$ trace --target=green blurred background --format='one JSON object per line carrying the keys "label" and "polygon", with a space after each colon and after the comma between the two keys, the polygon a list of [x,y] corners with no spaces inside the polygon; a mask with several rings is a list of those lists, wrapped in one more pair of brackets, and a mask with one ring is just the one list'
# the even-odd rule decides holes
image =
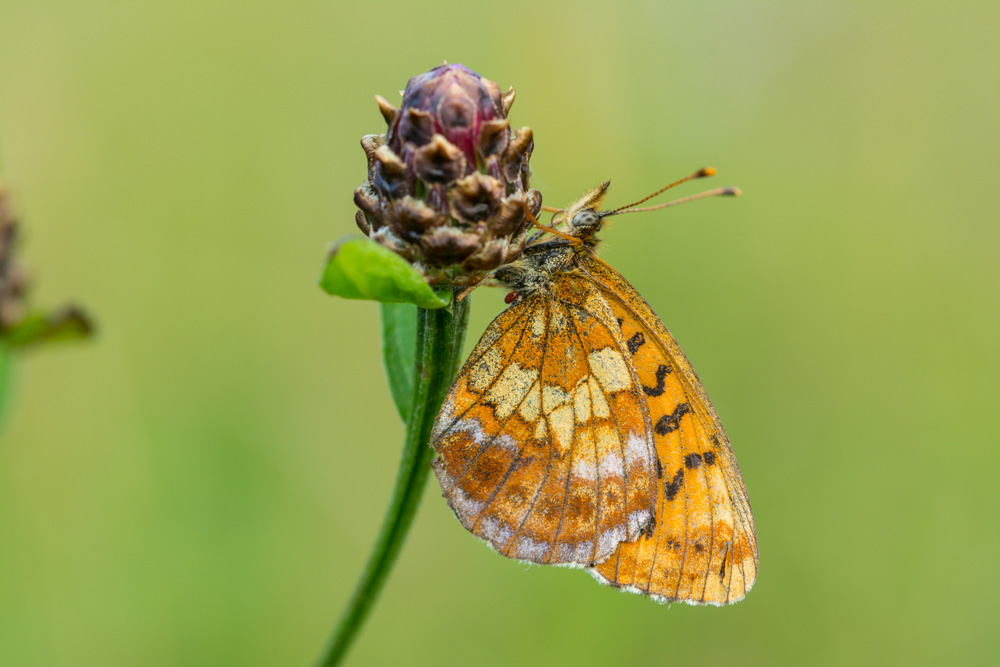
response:
{"label": "green blurred background", "polygon": [[[1000,214],[995,194],[1000,133],[1000,6],[989,3],[400,3],[0,3],[0,160],[27,228],[23,255],[36,277],[36,302],[53,306],[71,297],[87,305],[101,326],[96,340],[24,355],[0,440],[0,665],[304,665],[316,658],[361,570],[388,501],[403,435],[382,376],[376,305],[328,298],[315,285],[327,243],[354,230],[352,192],[366,174],[360,136],[384,129],[372,95],[394,99],[408,78],[448,59],[518,91],[511,122],[535,130],[534,185],[556,206],[610,177],[613,203],[625,203],[706,164],[720,169],[714,184],[739,184],[746,196],[617,220],[607,232],[604,256],[636,285],[686,349],[721,414],[741,462],[757,520],[762,569],[753,593],[731,609],[668,607],[599,586],[583,572],[519,565],[495,554],[460,528],[432,480],[404,552],[348,661],[354,664],[644,664],[994,661],[1000,659],[997,618],[1000,505],[997,496],[1000,432]],[[502,307],[502,290],[476,292],[469,346]]]}

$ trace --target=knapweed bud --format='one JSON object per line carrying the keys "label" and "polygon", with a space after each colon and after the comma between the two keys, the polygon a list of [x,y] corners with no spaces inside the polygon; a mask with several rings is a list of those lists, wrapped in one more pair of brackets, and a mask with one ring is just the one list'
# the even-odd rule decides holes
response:
{"label": "knapweed bud", "polygon": [[369,237],[409,260],[431,285],[473,285],[495,268],[516,258],[523,249],[530,225],[525,209],[537,215],[541,206],[541,194],[529,186],[529,161],[533,146],[531,129],[524,127],[512,133],[507,116],[514,98],[513,88],[502,94],[497,85],[462,65],[442,65],[408,81],[400,110],[381,97],[375,97],[389,130],[383,135],[366,135],[361,142],[368,160],[368,178],[354,193],[357,226]]}

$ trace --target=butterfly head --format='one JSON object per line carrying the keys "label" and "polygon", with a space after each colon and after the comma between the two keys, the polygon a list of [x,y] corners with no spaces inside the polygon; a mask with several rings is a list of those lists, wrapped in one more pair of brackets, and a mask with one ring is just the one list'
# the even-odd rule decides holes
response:
{"label": "butterfly head", "polygon": [[602,216],[598,212],[591,208],[586,208],[575,214],[570,221],[569,225],[571,233],[575,235],[586,235],[594,233],[599,230],[602,224]]}
{"label": "butterfly head", "polygon": [[592,240],[595,234],[601,229],[603,215],[598,209],[605,196],[610,185],[610,181],[606,181],[584,195],[579,199],[571,204],[567,209],[558,212],[553,222],[557,225],[560,220],[567,220],[566,231],[571,236],[584,239],[585,241]]}
{"label": "butterfly head", "polygon": [[732,187],[722,187],[654,206],[639,207],[639,205],[676,186],[691,180],[712,176],[717,172],[709,166],[680,179],[633,203],[608,210],[598,210],[607,193],[611,181],[606,181],[589,192],[565,209],[556,211],[553,220],[553,228],[563,222],[566,234],[582,240],[584,245],[592,247],[597,243],[595,236],[601,229],[606,218],[626,213],[656,210],[707,197],[722,195],[740,195],[740,189]]}
{"label": "butterfly head", "polygon": [[551,226],[542,225],[529,211],[527,215],[540,232],[532,239],[536,240],[545,232],[557,238],[530,243],[521,258],[503,266],[494,273],[494,278],[512,289],[508,303],[516,303],[526,296],[547,288],[551,278],[555,273],[563,270],[579,250],[592,255],[598,244],[597,233],[601,231],[606,218],[626,213],[655,210],[707,197],[722,195],[740,195],[739,189],[732,187],[718,188],[654,206],[638,207],[648,200],[676,186],[691,180],[715,175],[715,169],[706,167],[658,190],[650,195],[630,204],[609,210],[599,210],[608,190],[611,181],[605,182],[585,194],[565,209],[542,208],[553,213]]}

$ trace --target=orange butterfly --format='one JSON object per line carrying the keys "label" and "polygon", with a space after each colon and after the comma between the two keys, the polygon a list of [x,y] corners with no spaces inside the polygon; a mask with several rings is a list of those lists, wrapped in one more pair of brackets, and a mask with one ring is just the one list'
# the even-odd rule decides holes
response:
{"label": "orange butterfly", "polygon": [[491,323],[452,386],[432,431],[431,443],[438,455],[432,464],[447,500],[461,522],[503,555],[536,563],[584,566],[602,583],[662,600],[721,605],[741,600],[756,579],[758,560],[755,529],[745,485],[725,432],[701,384],[678,344],[636,290],[619,274],[595,255],[603,220],[612,215],[668,206],[710,195],[740,193],[728,187],[645,209],[633,208],[676,184],[715,173],[708,167],[624,208],[598,211],[610,183],[604,183],[558,214],[553,227],[537,226],[556,237],[528,245],[520,259],[496,271],[495,279],[511,288],[512,305]]}

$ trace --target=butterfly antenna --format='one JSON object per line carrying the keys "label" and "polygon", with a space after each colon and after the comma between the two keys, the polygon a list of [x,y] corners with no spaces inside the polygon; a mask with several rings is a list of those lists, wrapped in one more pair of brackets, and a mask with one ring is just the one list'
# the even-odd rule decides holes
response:
{"label": "butterfly antenna", "polygon": [[484,276],[471,285],[466,287],[456,294],[455,299],[456,302],[461,301],[474,290],[492,277],[489,274]]}
{"label": "butterfly antenna", "polygon": [[550,233],[558,237],[571,241],[573,245],[582,245],[582,239],[573,236],[560,231],[550,226],[546,226],[540,223],[530,210],[525,202],[520,203],[524,209],[527,216],[531,223],[537,228],[542,231]]}
{"label": "butterfly antenna", "polygon": [[[656,210],[673,206],[705,198],[717,196],[739,196],[743,193],[739,188],[735,187],[727,186],[703,192],[685,197],[665,203],[653,206],[638,208],[630,208],[623,210],[620,209],[613,212],[613,214],[618,214],[639,212]],[[601,218],[606,217],[607,214],[601,214]]]}
{"label": "butterfly antenna", "polygon": [[[711,167],[705,167],[681,179],[670,184],[637,201],[610,211],[603,212],[599,213],[602,218],[618,214],[641,204],[657,196],[670,189],[694,179],[712,176],[716,174],[716,170]],[[638,210],[653,210],[651,209],[635,209]]]}

